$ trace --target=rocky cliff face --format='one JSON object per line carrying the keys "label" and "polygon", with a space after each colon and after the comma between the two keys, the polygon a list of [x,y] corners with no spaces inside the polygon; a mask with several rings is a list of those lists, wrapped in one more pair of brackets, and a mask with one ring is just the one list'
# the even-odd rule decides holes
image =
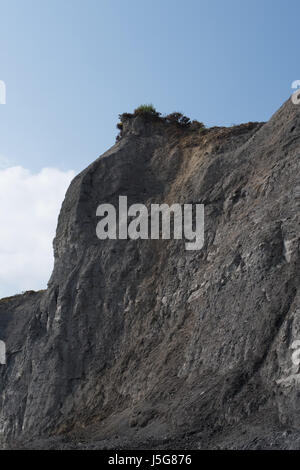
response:
{"label": "rocky cliff face", "polygon": [[[46,292],[29,293],[0,301],[0,338],[7,343],[7,365],[0,367],[0,431],[2,446],[81,447],[147,446],[153,449],[172,445],[196,447],[293,447],[299,438],[300,410],[298,367],[292,361],[294,342],[300,338],[299,243],[300,182],[299,177],[300,140],[300,107],[287,101],[268,123],[236,126],[231,128],[183,129],[159,121],[149,122],[140,117],[126,119],[121,140],[73,180],[62,206],[54,246],[55,266]],[[96,209],[99,204],[109,202],[117,206],[119,195],[126,195],[129,203],[205,203],[205,244],[201,251],[186,251],[182,240],[99,240],[96,235]]]}

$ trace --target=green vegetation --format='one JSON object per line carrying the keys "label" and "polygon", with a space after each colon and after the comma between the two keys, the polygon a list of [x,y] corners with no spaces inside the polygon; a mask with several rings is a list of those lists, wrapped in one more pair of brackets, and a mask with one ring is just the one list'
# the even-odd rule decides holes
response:
{"label": "green vegetation", "polygon": [[134,110],[134,114],[135,116],[140,115],[151,115],[157,117],[161,116],[159,115],[161,114],[157,112],[155,108],[152,104],[145,104],[141,105]]}
{"label": "green vegetation", "polygon": [[189,127],[191,123],[190,118],[189,118],[181,113],[179,112],[174,112],[170,114],[165,116],[165,118],[166,122],[170,123],[174,123],[182,127]]}
{"label": "green vegetation", "polygon": [[203,123],[196,120],[191,121],[188,117],[179,112],[174,112],[170,114],[163,116],[156,109],[152,104],[142,104],[135,109],[133,113],[124,113],[119,115],[120,121],[117,125],[117,127],[120,131],[116,138],[116,142],[120,140],[123,134],[123,122],[129,119],[139,116],[146,120],[153,121],[158,121],[162,122],[182,128],[189,128],[192,130],[201,130],[205,129],[205,125]]}

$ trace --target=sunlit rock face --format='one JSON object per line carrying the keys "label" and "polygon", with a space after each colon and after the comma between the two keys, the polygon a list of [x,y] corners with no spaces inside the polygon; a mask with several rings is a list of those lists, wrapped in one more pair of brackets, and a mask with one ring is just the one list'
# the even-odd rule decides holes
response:
{"label": "sunlit rock face", "polygon": [[[3,447],[53,447],[98,448],[124,446],[167,448],[173,443],[187,447],[252,448],[250,427],[255,425],[257,441],[263,447],[294,447],[300,422],[300,404],[296,340],[300,340],[299,258],[300,154],[300,107],[288,100],[267,124],[251,123],[230,128],[182,129],[159,120],[149,121],[140,117],[127,118],[121,140],[73,180],[61,209],[54,246],[55,266],[46,292],[29,293],[0,301],[0,339],[6,343],[6,364],[0,366],[0,434]],[[205,240],[202,250],[187,251],[184,240],[98,240],[96,233],[98,204],[109,203],[117,206],[119,195],[127,196],[128,204],[177,203],[201,203],[205,205]],[[276,425],[292,429],[279,439]],[[228,438],[238,428],[236,437]]]}

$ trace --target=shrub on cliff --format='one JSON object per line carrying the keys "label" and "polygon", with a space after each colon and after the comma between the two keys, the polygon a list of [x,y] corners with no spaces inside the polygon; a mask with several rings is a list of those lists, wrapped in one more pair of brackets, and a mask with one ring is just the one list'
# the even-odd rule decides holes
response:
{"label": "shrub on cliff", "polygon": [[174,112],[170,114],[165,116],[165,118],[166,122],[170,123],[174,123],[181,127],[189,127],[191,123],[190,118],[189,118],[181,113],[179,112]]}
{"label": "shrub on cliff", "polygon": [[205,125],[201,122],[195,120],[191,121],[189,117],[186,116],[179,112],[174,112],[170,114],[162,116],[160,112],[157,111],[153,104],[143,104],[136,108],[133,113],[124,113],[119,115],[120,122],[116,125],[120,132],[116,138],[116,142],[120,140],[123,134],[123,122],[128,119],[131,119],[140,115],[143,119],[151,121],[159,121],[164,122],[170,124],[174,124],[178,127],[183,128],[189,128],[192,130],[204,129]]}
{"label": "shrub on cliff", "polygon": [[[116,137],[116,142],[118,142],[121,138],[123,134],[123,122],[121,121],[122,122],[118,122],[116,126],[119,131],[119,133]],[[121,116],[120,114],[120,118],[121,120]]]}
{"label": "shrub on cliff", "polygon": [[193,129],[201,129],[201,130],[205,129],[205,124],[202,122],[196,121],[198,120],[193,120],[190,127]]}
{"label": "shrub on cliff", "polygon": [[136,116],[141,115],[146,117],[148,116],[155,117],[159,117],[161,113],[157,112],[155,108],[152,104],[145,104],[141,105],[134,110],[134,115]]}

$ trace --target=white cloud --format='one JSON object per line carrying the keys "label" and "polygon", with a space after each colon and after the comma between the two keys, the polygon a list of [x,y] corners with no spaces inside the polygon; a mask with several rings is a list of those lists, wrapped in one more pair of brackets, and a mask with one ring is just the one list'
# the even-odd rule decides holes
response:
{"label": "white cloud", "polygon": [[52,241],[55,235],[58,214],[67,188],[71,180],[75,175],[74,171],[65,172],[52,168],[45,168],[35,174],[19,166],[0,169],[0,298],[27,290],[38,290],[46,287],[53,265],[53,256]]}

